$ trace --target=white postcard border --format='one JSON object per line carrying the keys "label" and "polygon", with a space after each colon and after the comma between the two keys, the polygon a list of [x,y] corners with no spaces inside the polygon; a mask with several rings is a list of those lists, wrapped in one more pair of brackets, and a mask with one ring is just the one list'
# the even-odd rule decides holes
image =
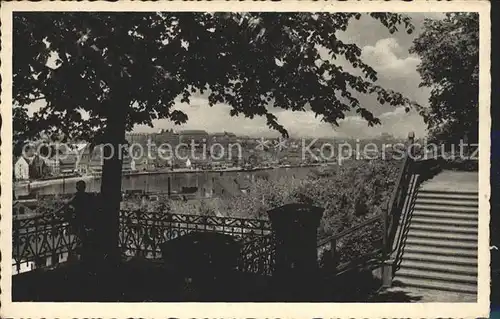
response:
{"label": "white postcard border", "polygon": [[[1,301],[0,316],[7,318],[33,317],[60,318],[81,318],[85,317],[118,318],[140,317],[147,318],[278,318],[389,318],[393,317],[422,318],[452,317],[471,318],[489,317],[490,265],[489,237],[490,187],[490,94],[491,90],[490,69],[490,5],[488,1],[418,1],[410,2],[360,1],[338,2],[288,0],[283,2],[241,1],[175,1],[153,2],[128,1],[108,2],[3,2],[1,8],[2,35],[1,66],[2,83],[1,102],[2,127],[1,164],[1,194],[0,249],[4,257],[1,261]],[[11,259],[12,251],[11,242],[12,186],[12,93],[12,48],[11,44],[12,16],[13,11],[302,11],[371,12],[381,11],[390,12],[443,12],[474,11],[480,13],[480,104],[479,225],[479,248],[478,303],[45,303],[11,302]]]}

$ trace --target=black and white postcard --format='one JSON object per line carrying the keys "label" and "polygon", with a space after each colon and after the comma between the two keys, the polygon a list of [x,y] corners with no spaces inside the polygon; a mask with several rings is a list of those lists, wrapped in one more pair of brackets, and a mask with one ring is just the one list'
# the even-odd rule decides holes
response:
{"label": "black and white postcard", "polygon": [[386,318],[487,317],[489,312],[490,256],[489,234],[490,206],[490,9],[488,1],[284,1],[46,2],[5,2],[1,8],[1,297],[2,318],[162,318]]}

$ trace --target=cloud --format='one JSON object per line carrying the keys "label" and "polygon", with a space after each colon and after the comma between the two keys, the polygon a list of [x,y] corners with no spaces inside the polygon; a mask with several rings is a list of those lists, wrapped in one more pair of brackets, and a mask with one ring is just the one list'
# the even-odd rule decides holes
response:
{"label": "cloud", "polygon": [[381,75],[386,77],[397,78],[412,76],[418,76],[416,68],[420,61],[418,57],[409,55],[405,57],[400,57],[405,51],[399,44],[395,38],[386,38],[377,41],[374,46],[368,45],[363,47],[361,58],[376,71]]}

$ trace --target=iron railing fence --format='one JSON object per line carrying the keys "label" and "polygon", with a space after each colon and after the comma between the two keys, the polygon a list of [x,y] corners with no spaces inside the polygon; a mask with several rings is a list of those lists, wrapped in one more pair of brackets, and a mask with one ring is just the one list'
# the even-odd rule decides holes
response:
{"label": "iron railing fence", "polygon": [[[120,211],[120,220],[119,245],[125,258],[140,255],[149,259],[157,259],[161,258],[160,244],[193,231],[216,232],[232,235],[245,246],[245,243],[250,242],[260,237],[265,237],[271,234],[271,226],[269,220],[178,214],[158,212]],[[40,268],[55,267],[72,259],[78,258],[79,238],[73,232],[70,225],[65,219],[63,214],[51,214],[47,213],[13,219],[12,244],[12,256],[13,274],[25,272]]]}

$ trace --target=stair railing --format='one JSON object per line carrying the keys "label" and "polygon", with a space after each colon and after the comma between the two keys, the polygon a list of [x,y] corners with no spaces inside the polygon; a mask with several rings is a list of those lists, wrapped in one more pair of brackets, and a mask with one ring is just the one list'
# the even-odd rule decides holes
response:
{"label": "stair railing", "polygon": [[[407,195],[402,207],[399,220],[401,222],[395,228],[395,236],[393,240],[391,255],[391,259],[393,260],[393,274],[398,269],[401,262],[405,244],[406,240],[410,227],[410,223],[418,189],[418,181],[419,183],[418,174],[416,177],[414,169],[412,169],[406,190]],[[412,178],[413,175],[416,178]]]}
{"label": "stair railing", "polygon": [[394,241],[407,196],[413,172],[412,168],[414,160],[411,152],[414,141],[414,137],[411,132],[409,135],[408,147],[405,151],[398,178],[392,195],[383,214],[384,237],[383,240],[383,259],[388,260],[392,252]]}
{"label": "stair railing", "polygon": [[[328,236],[318,241],[317,248],[317,255],[320,266],[326,276],[338,275],[345,271],[349,270],[364,264],[365,265],[372,259],[379,259],[382,250],[380,245],[383,235],[380,231],[381,229],[381,216],[377,215],[361,223],[345,230],[340,233]],[[353,244],[359,244],[361,242],[363,250],[353,252]]]}

